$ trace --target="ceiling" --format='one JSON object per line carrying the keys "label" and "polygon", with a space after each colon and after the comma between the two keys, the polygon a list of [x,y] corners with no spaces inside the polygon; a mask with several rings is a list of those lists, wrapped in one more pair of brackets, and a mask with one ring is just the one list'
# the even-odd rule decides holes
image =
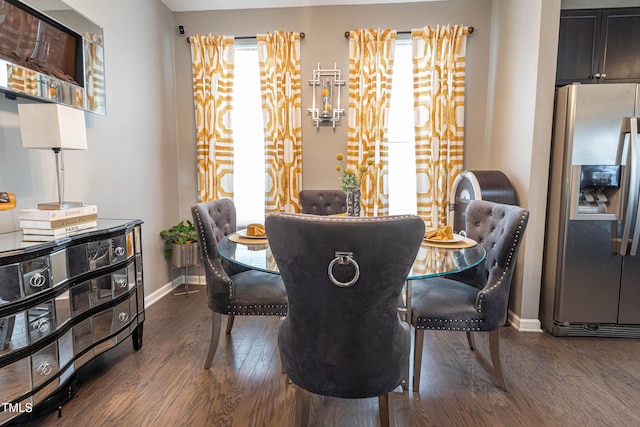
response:
{"label": "ceiling", "polygon": [[228,0],[160,0],[173,12],[199,11],[206,10],[243,9],[266,8],[289,7],[321,6],[326,5],[354,5],[369,4],[392,3],[403,3],[433,1],[447,1],[445,0],[265,0],[236,0],[232,1]]}

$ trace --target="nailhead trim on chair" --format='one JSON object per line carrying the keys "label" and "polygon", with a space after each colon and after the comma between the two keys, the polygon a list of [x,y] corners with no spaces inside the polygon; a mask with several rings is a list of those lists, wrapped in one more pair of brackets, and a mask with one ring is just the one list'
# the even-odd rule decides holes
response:
{"label": "nailhead trim on chair", "polygon": [[[473,327],[458,327],[428,326],[418,325],[414,328],[418,329],[433,330],[458,330],[467,331],[465,330],[473,331],[480,330],[479,326]],[[434,319],[430,318],[426,321],[432,322],[437,321],[437,322],[448,323],[460,322],[461,323],[483,323],[483,320],[474,319],[468,320],[470,319],[461,320],[463,319]]]}
{"label": "nailhead trim on chair", "polygon": [[276,213],[279,215],[290,217],[294,216],[301,217],[306,220],[315,221],[345,221],[349,222],[356,221],[365,221],[369,222],[374,221],[386,221],[399,219],[406,218],[413,218],[413,215],[398,215],[388,216],[366,217],[337,216],[321,216],[310,214],[308,214]]}
{"label": "nailhead trim on chair", "polygon": [[[204,252],[206,260],[214,274],[221,279],[227,283],[229,287],[229,293],[232,298],[233,296],[233,283],[231,279],[227,276],[222,276],[213,265],[211,261],[210,254],[209,256],[207,245],[203,244]],[[198,225],[201,232],[201,236],[204,236],[204,230],[202,224],[203,222],[197,209],[194,209],[198,218]]]}
{"label": "nailhead trim on chair", "polygon": [[478,305],[477,310],[481,313],[485,295],[489,293],[501,284],[506,274],[509,270],[511,266],[511,262],[513,258],[513,254],[518,243],[520,239],[521,232],[526,215],[522,214],[520,224],[516,232],[516,237],[514,240],[507,258],[507,263],[504,270],[495,285],[485,290],[480,291],[479,294]]}
{"label": "nailhead trim on chair", "polygon": [[[280,315],[284,312],[286,315],[287,305],[277,304],[272,304],[270,305],[251,305],[245,306],[233,305],[229,305],[228,308],[229,314],[238,315]],[[282,309],[283,311],[279,310],[275,310],[269,313],[262,312],[258,313],[249,313],[242,311],[234,311],[240,309],[252,309],[254,308],[261,308]]]}
{"label": "nailhead trim on chair", "polygon": [[[520,224],[516,233],[517,237],[514,241],[508,255],[508,260],[504,270],[500,278],[495,285],[485,290],[479,292],[479,296],[477,308],[478,312],[481,313],[485,295],[486,295],[500,285],[502,282],[511,265],[512,260],[515,247],[519,241],[521,232],[526,215],[522,214]],[[470,331],[479,331],[480,327],[455,327],[429,326],[417,325],[415,329],[436,330],[447,330]],[[434,319],[428,318],[427,322],[433,322],[452,323],[456,322],[465,323],[482,323],[484,320],[438,319]]]}

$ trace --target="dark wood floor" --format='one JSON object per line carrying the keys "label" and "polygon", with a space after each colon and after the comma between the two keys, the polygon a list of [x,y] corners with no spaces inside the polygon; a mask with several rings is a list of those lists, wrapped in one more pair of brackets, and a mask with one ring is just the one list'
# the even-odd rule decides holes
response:
{"label": "dark wood floor", "polygon": [[[188,297],[168,295],[148,309],[142,350],[135,352],[128,341],[90,362],[79,373],[80,386],[76,396],[63,407],[61,419],[56,412],[33,420],[30,425],[51,426],[292,426],[293,392],[281,371],[276,342],[278,319],[269,317],[237,317],[231,336],[222,338],[211,370],[202,369],[210,333],[210,315],[206,306],[205,292],[201,291]],[[510,391],[505,393],[494,384],[492,376],[485,368],[486,360],[469,351],[463,333],[441,332],[426,333],[420,393],[398,391],[391,396],[398,426],[581,426],[640,426],[640,339],[557,338],[545,333],[519,333],[507,326],[502,332],[502,349]],[[314,397],[311,409],[311,426],[377,426],[377,399],[347,400]],[[487,337],[477,336],[479,353],[489,358]]]}

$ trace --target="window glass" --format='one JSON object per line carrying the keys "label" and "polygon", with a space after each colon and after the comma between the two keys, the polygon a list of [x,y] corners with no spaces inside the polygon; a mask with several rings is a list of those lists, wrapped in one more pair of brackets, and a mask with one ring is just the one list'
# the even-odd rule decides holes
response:
{"label": "window glass", "polygon": [[234,138],[234,202],[237,214],[237,224],[239,228],[254,222],[263,223],[265,208],[265,156],[258,53],[256,44],[248,46],[235,45],[235,75],[233,101],[232,125]]}
{"label": "window glass", "polygon": [[400,40],[396,42],[388,127],[389,153],[389,173],[388,177],[389,189],[389,211],[390,215],[399,214],[413,214],[417,213],[416,198],[416,176],[414,126],[412,54],[410,39]]}

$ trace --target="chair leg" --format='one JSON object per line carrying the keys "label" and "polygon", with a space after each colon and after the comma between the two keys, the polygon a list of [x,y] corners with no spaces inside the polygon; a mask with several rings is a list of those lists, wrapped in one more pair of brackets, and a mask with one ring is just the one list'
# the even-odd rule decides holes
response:
{"label": "chair leg", "polygon": [[227,316],[227,324],[225,333],[228,335],[230,334],[234,323],[235,315],[231,314],[230,314],[228,315]]}
{"label": "chair leg", "polygon": [[499,345],[500,329],[496,329],[496,330],[489,332],[490,345],[490,349],[491,357],[495,374],[499,385],[505,391],[509,391],[502,371],[500,353],[499,349]]}
{"label": "chair leg", "polygon": [[212,326],[210,344],[204,367],[206,369],[210,368],[217,349],[218,344],[220,335],[222,315],[220,313],[212,312]]}
{"label": "chair leg", "polygon": [[392,393],[387,393],[378,397],[379,411],[380,423],[381,427],[395,427],[395,420],[394,413],[392,407],[392,400],[390,394]]}
{"label": "chair leg", "polygon": [[303,427],[308,425],[309,418],[310,400],[310,393],[294,384],[295,390],[295,405],[294,426],[299,427]]}
{"label": "chair leg", "polygon": [[403,374],[403,378],[401,384],[401,385],[403,392],[408,390],[409,388],[410,374],[411,361],[409,356],[406,362],[405,367]]}
{"label": "chair leg", "polygon": [[474,336],[472,331],[466,331],[466,334],[469,347],[471,350],[475,350],[476,349]]}
{"label": "chair leg", "polygon": [[424,330],[415,328],[414,337],[414,353],[413,376],[413,392],[419,392],[420,383],[421,365],[423,349],[424,337]]}

